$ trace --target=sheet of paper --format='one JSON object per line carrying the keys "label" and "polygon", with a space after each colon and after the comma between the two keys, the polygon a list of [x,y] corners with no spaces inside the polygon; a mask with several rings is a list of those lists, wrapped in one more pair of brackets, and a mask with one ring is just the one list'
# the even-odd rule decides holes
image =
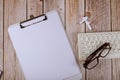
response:
{"label": "sheet of paper", "polygon": [[[47,18],[48,18],[47,20],[30,26],[22,29],[20,28],[19,23],[10,26],[9,30],[8,30],[17,55],[24,73],[26,78],[26,80],[62,80],[72,76],[76,74],[80,74],[79,78],[81,78],[81,74],[79,69],[75,60],[75,58],[68,40],[62,24],[60,19],[56,11],[53,11],[46,13]],[[43,18],[42,16],[41,18]]]}

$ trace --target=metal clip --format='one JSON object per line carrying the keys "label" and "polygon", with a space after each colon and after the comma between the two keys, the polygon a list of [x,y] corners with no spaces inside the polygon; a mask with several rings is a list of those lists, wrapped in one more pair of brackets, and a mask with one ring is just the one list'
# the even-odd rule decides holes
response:
{"label": "metal clip", "polygon": [[[36,24],[43,21],[47,20],[47,18],[46,14],[45,14],[35,17],[32,15],[30,15],[30,19],[20,22],[20,27],[23,28]],[[41,20],[38,20],[33,22],[29,24],[28,23],[33,20],[41,17],[43,16],[45,17]],[[25,24],[26,22],[26,26]],[[24,25],[23,26],[23,24],[24,24]]]}
{"label": "metal clip", "polygon": [[33,19],[35,17],[32,15],[30,15],[30,19]]}

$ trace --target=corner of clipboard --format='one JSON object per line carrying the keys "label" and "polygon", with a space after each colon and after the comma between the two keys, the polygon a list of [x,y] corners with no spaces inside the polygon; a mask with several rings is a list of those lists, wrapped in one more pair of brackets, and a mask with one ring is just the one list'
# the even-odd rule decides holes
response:
{"label": "corner of clipboard", "polygon": [[13,24],[8,27],[7,31],[10,32],[12,29],[17,28],[19,27],[15,27],[21,25],[18,23],[15,24]]}

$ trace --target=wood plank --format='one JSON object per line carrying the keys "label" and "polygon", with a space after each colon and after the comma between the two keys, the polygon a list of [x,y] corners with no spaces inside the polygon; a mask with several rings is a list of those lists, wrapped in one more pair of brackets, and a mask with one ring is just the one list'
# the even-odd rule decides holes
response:
{"label": "wood plank", "polygon": [[84,22],[81,26],[79,23],[80,19],[81,18],[79,17],[84,15],[84,0],[66,0],[66,31],[71,44],[73,50],[75,54],[77,61],[79,64],[80,68],[82,72],[83,80],[85,80],[85,69],[83,67],[83,62],[85,61],[79,61],[78,58],[78,43],[77,39],[78,33],[83,32],[85,32],[85,26]]}
{"label": "wood plank", "polygon": [[86,70],[87,74],[86,72],[86,80],[111,80],[111,60],[100,60],[98,65],[93,69],[89,70]]}
{"label": "wood plank", "polygon": [[[89,19],[91,22],[91,23],[93,30],[91,31],[88,30],[88,28],[86,28],[86,32],[96,32],[107,31],[111,31],[110,16],[110,0],[86,0],[86,12],[90,12],[91,16]],[[100,60],[100,62],[98,66],[91,70],[86,70],[87,74],[86,72],[86,78],[87,76],[86,80],[111,80],[111,59],[107,60]]]}
{"label": "wood plank", "polygon": [[120,59],[112,59],[112,80],[120,80]]}
{"label": "wood plank", "polygon": [[84,0],[66,0],[66,31],[67,33],[71,44],[76,57],[78,56],[78,52],[77,47],[78,49],[77,45],[78,47],[77,42],[77,34],[80,32],[85,32],[85,25],[80,25],[79,22],[80,16],[78,15],[84,15],[84,9],[83,5],[84,7],[83,3],[84,5]]}
{"label": "wood plank", "polygon": [[111,26],[110,21],[110,0],[96,0],[98,1],[94,0],[86,0],[86,12],[90,12],[91,16],[89,19],[91,23],[91,25],[93,29],[92,31],[89,31],[87,27],[86,30],[88,32],[97,32],[106,31],[104,32],[109,31],[111,31],[111,27],[110,24]]}
{"label": "wood plank", "polygon": [[[0,70],[3,70],[3,0],[0,0]],[[3,75],[2,78],[1,80],[3,80]]]}
{"label": "wood plank", "polygon": [[111,15],[112,13],[111,17],[112,16],[111,20],[112,18],[111,24],[112,22],[112,31],[119,31],[120,29],[119,24],[120,26],[120,9],[119,11],[120,5],[120,1],[118,0],[111,0]]}
{"label": "wood plank", "polygon": [[[112,31],[120,31],[120,26],[119,28],[120,22],[120,15],[119,17],[120,13],[120,9],[119,11],[120,5],[120,1],[118,0],[111,0],[111,15],[112,13],[111,18],[112,16],[111,20],[112,26]],[[120,80],[120,59],[112,59],[112,69],[113,67],[112,72],[112,80]]]}
{"label": "wood plank", "polygon": [[26,16],[26,0],[3,0],[5,1],[4,4],[4,80],[24,80],[23,78],[23,74],[19,72],[21,71],[22,72],[18,66],[19,64],[15,62],[19,62],[15,60],[17,60],[17,59],[14,49],[11,43],[11,39],[10,41],[8,34],[8,29],[9,25],[10,25],[17,22],[24,20],[25,20]]}
{"label": "wood plank", "polygon": [[27,19],[31,18],[30,17],[30,15],[38,16],[42,14],[43,12],[42,8],[43,10],[43,4],[42,6],[43,1],[41,0],[27,0]]}
{"label": "wood plank", "polygon": [[44,0],[44,13],[52,10],[57,10],[59,14],[61,17],[63,23],[65,24],[65,10],[64,12],[65,8],[65,0]]}

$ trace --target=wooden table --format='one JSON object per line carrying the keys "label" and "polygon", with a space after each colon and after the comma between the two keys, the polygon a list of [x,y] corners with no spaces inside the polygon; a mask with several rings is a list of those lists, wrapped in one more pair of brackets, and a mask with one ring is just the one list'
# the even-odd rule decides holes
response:
{"label": "wooden table", "polygon": [[[77,60],[79,63],[83,76],[83,80],[120,80],[120,60],[118,59],[101,60],[99,65],[95,68],[91,70],[88,70],[84,69],[82,65],[84,61],[80,62],[78,60],[77,40],[77,34],[81,32],[89,32],[116,31],[120,30],[120,26],[119,28],[120,22],[120,0],[0,0],[0,69],[4,70],[4,75],[2,78],[2,80],[23,80],[25,79],[21,68],[15,52],[10,39],[9,38],[7,30],[9,26],[10,25],[14,23],[22,21],[31,18],[28,16],[32,15],[37,16],[42,14],[46,12],[54,9],[58,11],[60,15],[65,27],[63,28],[65,29],[71,44]],[[91,13],[91,17],[89,19],[93,28],[93,30],[91,31],[84,25],[86,24],[79,25],[79,22],[80,16],[85,14],[85,12],[89,12]]]}

